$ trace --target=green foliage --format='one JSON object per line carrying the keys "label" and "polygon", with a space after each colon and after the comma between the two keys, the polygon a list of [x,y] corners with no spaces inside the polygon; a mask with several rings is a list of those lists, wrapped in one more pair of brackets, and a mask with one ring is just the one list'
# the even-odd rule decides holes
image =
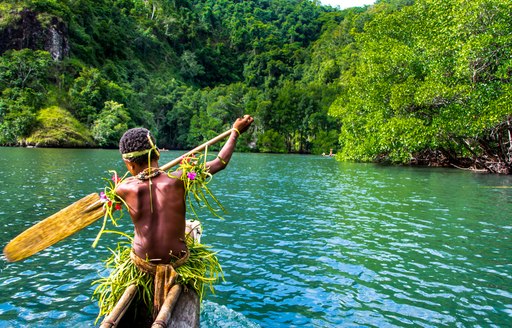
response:
{"label": "green foliage", "polygon": [[440,149],[459,158],[481,154],[483,149],[475,147],[479,142],[471,142],[484,131],[497,124],[511,113],[509,104],[501,108],[493,105],[497,102],[504,104],[501,100],[506,91],[504,87],[510,78],[510,74],[500,75],[509,64],[512,38],[507,31],[512,27],[510,17],[511,9],[505,5],[506,1],[479,0],[467,2],[452,0],[419,0],[408,6],[396,6],[383,3],[374,7],[372,19],[366,23],[364,31],[353,34],[360,56],[352,62],[352,68],[342,72],[340,80],[341,91],[330,112],[341,119],[343,124],[340,137],[341,149],[340,158],[355,160],[388,160],[392,162],[407,163],[420,151],[428,149]]}
{"label": "green foliage", "polygon": [[[167,113],[168,123],[170,128],[173,132],[176,141],[188,148],[206,141],[216,136],[221,131],[229,129],[235,120],[245,114],[251,114],[258,110],[258,106],[255,98],[259,96],[256,90],[249,88],[240,82],[226,86],[221,86],[211,89],[196,90],[190,89],[185,92],[172,110]],[[183,129],[187,129],[188,133],[180,133]],[[214,149],[219,146],[213,146]]]}
{"label": "green foliage", "polygon": [[186,149],[190,143],[187,140],[190,129],[192,117],[197,113],[198,113],[202,105],[202,99],[201,92],[193,88],[189,88],[176,86],[176,88],[169,93],[167,97],[161,97],[157,99],[163,104],[158,107],[163,109],[162,114],[164,117],[164,135],[168,136],[167,139],[160,138],[160,140],[174,148],[182,149]]}
{"label": "green foliage", "polygon": [[[71,100],[74,114],[81,121],[91,124],[95,121],[103,106],[108,101],[113,101],[124,104],[128,103],[129,95],[132,91],[128,88],[125,88],[113,81],[106,79],[104,74],[99,70],[94,68],[90,69],[84,67],[74,82],[69,91],[69,96]],[[107,67],[107,72],[110,70]]]}
{"label": "green foliage", "polygon": [[21,8],[18,6],[14,6],[16,5],[11,3],[5,2],[3,1],[0,5],[0,29],[3,29],[15,23],[19,18],[18,13]]}
{"label": "green foliage", "polygon": [[200,64],[197,61],[196,55],[190,51],[185,51],[180,58],[180,74],[184,77],[188,79],[192,79],[199,75],[204,74],[204,67]]}
{"label": "green foliage", "polygon": [[82,121],[89,122],[93,121],[100,108],[100,104],[104,103],[106,100],[102,95],[102,88],[106,83],[106,81],[102,79],[99,69],[92,69],[84,68],[80,74],[75,80],[73,85],[69,91],[69,95],[72,100],[73,111],[75,117]]}
{"label": "green foliage", "polygon": [[120,139],[124,132],[129,128],[128,124],[130,121],[130,117],[128,113],[124,108],[124,106],[113,101],[107,101],[102,111],[99,115],[97,120],[94,123],[92,127],[92,134],[94,139],[100,147],[117,147]]}
{"label": "green foliage", "polygon": [[87,128],[71,116],[69,112],[64,109],[54,106],[39,110],[37,117],[37,124],[33,131],[22,143],[42,147],[88,147],[95,146],[91,135]]}
{"label": "green foliage", "polygon": [[[34,90],[34,93],[39,93],[44,91],[44,86],[47,82],[49,75],[52,62],[50,54],[45,51],[34,51],[27,49],[17,51],[13,50],[5,53],[0,57],[0,91],[18,89],[16,90],[30,89]],[[35,106],[37,102],[31,99],[29,105]],[[17,96],[10,95],[12,98]]]}
{"label": "green foliage", "polygon": [[333,153],[335,153],[338,146],[337,139],[339,131],[335,130],[331,130],[327,131],[319,131],[311,142],[311,153],[319,155],[320,154],[327,153],[328,155],[330,149],[333,149]]}
{"label": "green foliage", "polygon": [[258,143],[257,141],[258,150],[262,152],[281,153],[285,153],[287,150],[285,139],[283,135],[276,131],[272,130],[268,130],[258,137]]}
{"label": "green foliage", "polygon": [[[2,96],[0,103],[2,126],[6,132],[3,140],[15,140],[30,133],[30,116],[14,121],[22,112],[35,112],[42,107],[56,105],[67,109],[76,118],[94,132],[100,146],[112,146],[115,133],[108,135],[107,124],[114,124],[126,114],[130,117],[127,126],[143,125],[156,131],[162,147],[189,148],[229,127],[237,117],[249,112],[257,117],[256,130],[267,130],[279,121],[287,122],[286,115],[301,117],[294,121],[302,120],[299,130],[289,129],[286,148],[291,151],[309,151],[311,124],[302,114],[303,107],[308,110],[306,116],[319,107],[306,105],[291,110],[283,107],[289,102],[283,92],[279,93],[283,76],[291,76],[291,90],[295,90],[295,81],[301,77],[301,65],[307,58],[306,47],[320,35],[324,23],[333,21],[322,16],[327,10],[315,3],[307,1],[246,1],[240,2],[226,1],[111,1],[101,0],[93,3],[87,0],[71,1],[38,0],[2,6],[2,12],[13,13],[11,18],[3,20],[6,26],[17,20],[16,13],[25,8],[34,11],[42,28],[49,28],[54,21],[63,22],[67,28],[70,57],[61,62],[52,62],[47,53],[46,67],[36,60],[40,54],[36,51],[28,50],[12,55],[5,53],[1,58],[6,66],[12,67],[14,63],[27,63],[34,66],[34,79],[23,79],[24,70],[16,72],[21,78],[14,78],[12,69],[6,70],[0,81]],[[280,94],[282,106],[276,107],[276,119],[266,118],[272,105],[272,98]],[[123,107],[123,114],[106,113],[104,105],[111,101]],[[247,135],[247,141],[255,148],[254,137]],[[303,96],[300,104],[309,103]],[[324,114],[327,104],[321,104]],[[295,93],[306,91],[300,87]],[[7,117],[7,109],[14,114]]]}
{"label": "green foliage", "polygon": [[16,114],[10,113],[3,117],[3,121],[0,125],[0,144],[13,145],[17,144],[20,137],[29,134],[33,127],[36,122],[36,115],[29,110],[30,109],[26,109],[19,112],[14,113]]}
{"label": "green foliage", "polygon": [[39,107],[43,105],[45,101],[45,90],[44,86],[47,82],[49,77],[52,64],[51,58],[48,52],[44,51],[33,51],[28,49],[24,49],[19,51],[9,51],[3,54],[0,58],[0,144],[16,144],[20,138],[30,133],[36,121],[36,117],[35,113]]}

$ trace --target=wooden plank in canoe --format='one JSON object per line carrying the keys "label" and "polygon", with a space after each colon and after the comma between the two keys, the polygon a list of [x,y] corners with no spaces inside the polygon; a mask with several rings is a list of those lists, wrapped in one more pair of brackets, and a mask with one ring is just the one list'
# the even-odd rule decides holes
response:
{"label": "wooden plank in canoe", "polygon": [[199,297],[195,291],[191,287],[186,290],[182,291],[178,302],[175,307],[168,327],[178,328],[199,327],[200,319],[200,302]]}
{"label": "wooden plank in canoe", "polygon": [[[166,322],[167,326],[161,325],[155,326],[150,313],[143,303],[132,302],[127,309],[119,312],[119,316],[105,318],[101,326],[103,328],[120,328],[141,327],[139,328],[160,327],[187,328],[198,328],[200,325],[200,303],[199,296],[190,286],[182,291],[175,305],[171,302],[165,303],[160,312],[171,312],[170,320]],[[174,309],[166,308],[174,305]],[[126,306],[126,303],[121,306]]]}

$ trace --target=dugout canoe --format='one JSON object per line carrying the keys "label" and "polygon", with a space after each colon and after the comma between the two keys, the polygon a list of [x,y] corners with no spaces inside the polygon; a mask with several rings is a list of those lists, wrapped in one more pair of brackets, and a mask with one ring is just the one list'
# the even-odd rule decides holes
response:
{"label": "dugout canoe", "polygon": [[[99,328],[127,328],[138,327],[165,328],[169,327],[178,328],[198,328],[200,324],[200,300],[198,295],[193,288],[179,285],[174,285],[169,292],[155,321],[143,302],[135,302],[138,289],[137,285],[131,285],[126,290],[110,314],[104,318]],[[199,221],[187,221],[186,228],[186,233],[190,233],[193,238],[199,242],[202,234],[202,228]]]}
{"label": "dugout canoe", "polygon": [[137,291],[137,287],[133,285],[125,289],[125,292],[111,313],[102,322],[100,328],[112,328],[145,327],[158,328],[177,327],[181,328],[190,327],[199,327],[200,317],[200,304],[198,294],[191,288],[182,288],[182,286],[176,285],[170,291],[155,321],[145,306],[134,301]]}

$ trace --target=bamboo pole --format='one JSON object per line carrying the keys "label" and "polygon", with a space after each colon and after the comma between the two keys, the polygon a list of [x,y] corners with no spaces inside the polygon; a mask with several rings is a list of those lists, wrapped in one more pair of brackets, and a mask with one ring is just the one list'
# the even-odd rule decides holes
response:
{"label": "bamboo pole", "polygon": [[203,150],[207,147],[216,143],[220,141],[230,135],[234,129],[230,129],[204,143],[191,150],[180,157],[160,167],[160,169],[165,171],[180,163],[183,157],[186,157]]}
{"label": "bamboo pole", "polygon": [[167,296],[163,304],[161,309],[153,323],[151,328],[167,328],[171,319],[171,315],[177,302],[184,286],[177,284],[172,287]]}
{"label": "bamboo pole", "polygon": [[102,322],[100,328],[110,328],[117,327],[123,316],[133,300],[137,292],[137,288],[135,284],[133,284],[126,288],[123,294],[112,311]]}

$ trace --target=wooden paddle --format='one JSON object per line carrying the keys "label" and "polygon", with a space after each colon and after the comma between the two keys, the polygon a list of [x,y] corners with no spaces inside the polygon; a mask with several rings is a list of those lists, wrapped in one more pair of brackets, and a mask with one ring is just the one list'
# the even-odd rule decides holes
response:
{"label": "wooden paddle", "polygon": [[[9,242],[5,247],[3,251],[4,255],[8,261],[12,262],[22,260],[68,237],[104,216],[103,206],[98,193],[92,193],[78,201],[34,225],[23,232]],[[159,168],[163,170],[167,170],[180,163],[181,159],[203,150],[208,146],[216,143],[229,136],[234,129],[230,129],[179,157]]]}

